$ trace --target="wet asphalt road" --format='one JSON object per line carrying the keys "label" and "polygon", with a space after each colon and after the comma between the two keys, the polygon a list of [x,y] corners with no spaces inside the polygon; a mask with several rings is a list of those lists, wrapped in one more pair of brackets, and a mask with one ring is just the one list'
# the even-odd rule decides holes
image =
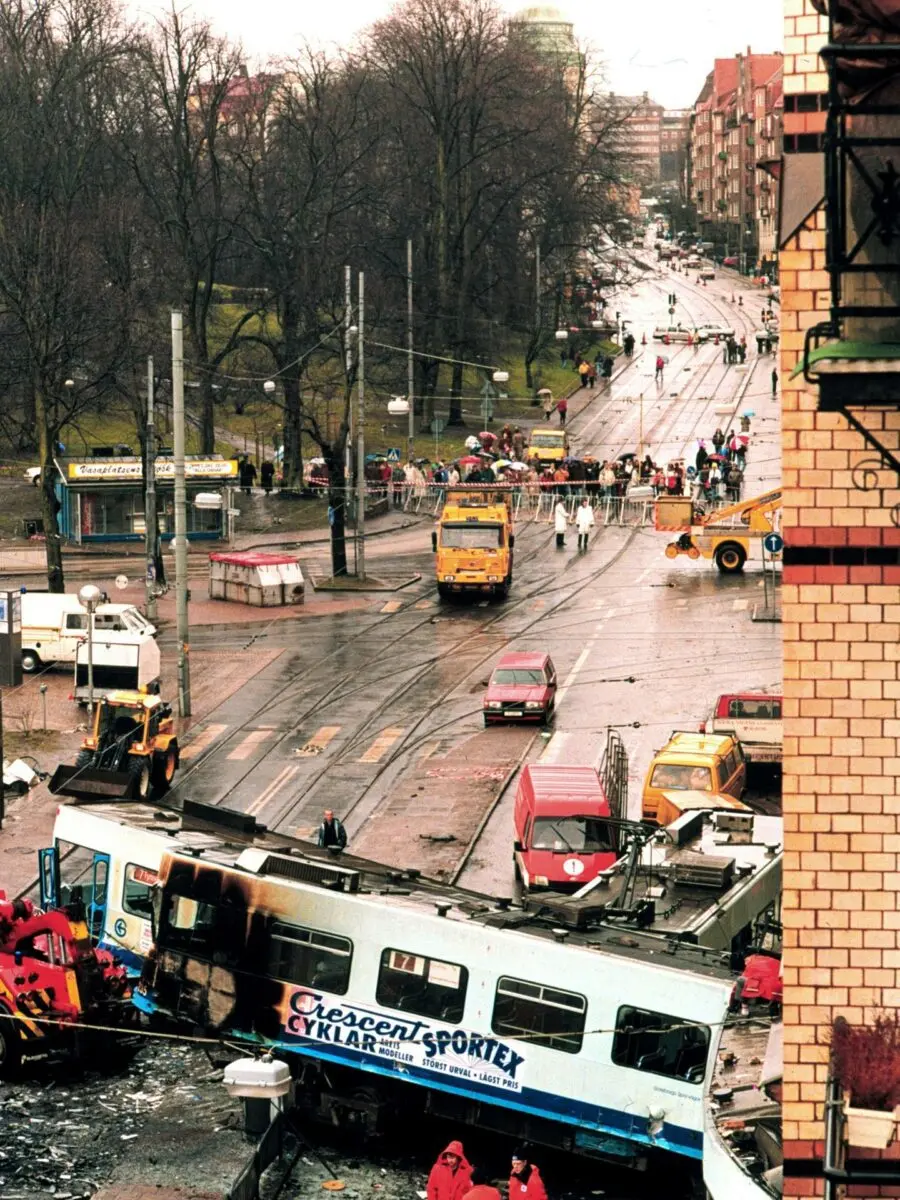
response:
{"label": "wet asphalt road", "polygon": [[[610,725],[621,732],[630,758],[630,816],[638,817],[640,785],[650,757],[675,728],[696,729],[720,691],[777,686],[781,677],[779,626],[750,620],[763,592],[760,564],[751,560],[742,576],[721,577],[709,562],[665,559],[666,534],[615,527],[596,531],[587,555],[578,556],[573,535],[559,552],[547,524],[518,526],[516,577],[507,603],[440,604],[433,585],[428,521],[394,537],[379,539],[373,571],[422,574],[418,583],[376,601],[369,611],[205,636],[222,648],[228,639],[285,651],[274,663],[194,729],[177,791],[196,800],[240,809],[284,832],[309,837],[327,806],[343,816],[353,839],[392,794],[400,779],[414,778],[425,756],[460,752],[481,729],[480,693],[494,660],[506,649],[550,651],[563,683],[551,738],[537,737],[528,758],[574,764],[598,762]],[[779,481],[779,422],[769,380],[773,358],[751,355],[746,369],[725,366],[715,345],[663,347],[668,362],[662,386],[652,380],[657,344],[648,340],[654,324],[665,319],[665,296],[674,287],[680,299],[676,320],[732,320],[752,345],[762,300],[744,289],[745,309],[730,305],[731,282],[699,287],[668,271],[651,274],[620,302],[639,341],[645,329],[649,344],[610,389],[599,391],[570,427],[575,452],[610,458],[643,442],[656,461],[694,456],[698,441],[746,410],[754,413],[744,496],[752,496]],[[510,893],[512,786],[486,828],[460,881],[479,890]]]}

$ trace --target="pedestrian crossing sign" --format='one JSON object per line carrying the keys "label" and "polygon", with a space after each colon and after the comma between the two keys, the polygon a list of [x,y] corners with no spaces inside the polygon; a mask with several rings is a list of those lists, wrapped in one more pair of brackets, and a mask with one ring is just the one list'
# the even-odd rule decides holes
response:
{"label": "pedestrian crossing sign", "polygon": [[389,462],[400,462],[401,458],[401,452],[399,448],[389,448],[386,457]]}

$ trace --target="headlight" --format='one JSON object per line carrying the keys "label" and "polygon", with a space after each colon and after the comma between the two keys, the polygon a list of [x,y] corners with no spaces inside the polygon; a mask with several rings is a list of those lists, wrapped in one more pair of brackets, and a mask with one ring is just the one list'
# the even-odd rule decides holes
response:
{"label": "headlight", "polygon": [[544,706],[542,702],[533,701],[529,701],[525,703],[525,708],[531,710],[540,709]]}
{"label": "headlight", "polygon": [[446,575],[442,578],[444,582],[453,582],[455,579],[455,575]]}
{"label": "headlight", "polygon": [[495,575],[488,575],[488,582],[500,582],[500,577]]}
{"label": "headlight", "polygon": [[536,875],[532,877],[532,881],[535,886],[549,886],[549,882],[548,877]]}
{"label": "headlight", "polygon": [[502,706],[501,702],[495,701],[486,701],[486,707],[492,709],[500,709]]}

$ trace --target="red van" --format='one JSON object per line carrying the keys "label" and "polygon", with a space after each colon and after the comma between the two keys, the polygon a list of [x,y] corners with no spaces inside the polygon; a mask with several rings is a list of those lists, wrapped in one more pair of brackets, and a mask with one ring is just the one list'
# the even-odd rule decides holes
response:
{"label": "red van", "polygon": [[514,807],[514,867],[516,876],[526,889],[547,888],[559,891],[575,891],[616,862],[615,835],[605,819],[612,815],[599,775],[592,766],[525,765],[519,780]]}

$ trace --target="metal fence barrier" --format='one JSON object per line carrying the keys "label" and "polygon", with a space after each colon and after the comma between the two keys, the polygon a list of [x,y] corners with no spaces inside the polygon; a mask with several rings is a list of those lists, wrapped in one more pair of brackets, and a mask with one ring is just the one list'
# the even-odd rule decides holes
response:
{"label": "metal fence barrier", "polygon": [[283,1141],[284,1117],[282,1112],[277,1112],[261,1137],[247,1163],[226,1194],[228,1200],[258,1200],[260,1181],[264,1172],[281,1154]]}

